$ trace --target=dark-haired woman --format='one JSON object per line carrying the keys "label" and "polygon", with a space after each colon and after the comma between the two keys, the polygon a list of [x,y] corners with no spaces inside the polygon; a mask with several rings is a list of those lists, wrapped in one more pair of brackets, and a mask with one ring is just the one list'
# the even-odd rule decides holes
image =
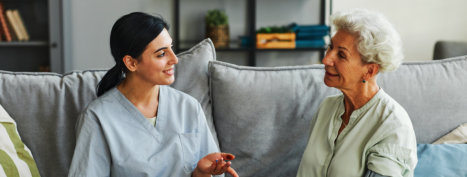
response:
{"label": "dark-haired woman", "polygon": [[169,26],[161,19],[144,13],[137,12],[126,15],[117,20],[112,29],[110,39],[111,52],[117,65],[108,71],[98,85],[97,92],[98,98],[88,105],[80,117],[77,124],[77,140],[74,154],[70,169],[69,176],[123,176],[159,176],[204,176],[219,175],[227,172],[237,177],[235,170],[230,167],[231,163],[224,160],[234,160],[233,154],[220,153],[207,125],[204,114],[200,105],[193,97],[166,86],[174,82],[174,66],[179,61],[171,48],[172,40],[167,30]]}

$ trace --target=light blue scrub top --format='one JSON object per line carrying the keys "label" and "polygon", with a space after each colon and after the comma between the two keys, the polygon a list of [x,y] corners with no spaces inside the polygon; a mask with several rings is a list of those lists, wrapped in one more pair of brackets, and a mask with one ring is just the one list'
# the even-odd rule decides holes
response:
{"label": "light blue scrub top", "polygon": [[205,116],[198,101],[190,96],[167,86],[160,86],[159,97],[159,103],[156,127],[150,124],[135,106],[115,87],[89,104],[78,120],[77,127],[77,139],[75,151],[68,176],[88,176],[97,177],[104,176],[121,177],[140,176],[163,177],[189,177],[200,159],[210,153],[219,151],[206,122]]}

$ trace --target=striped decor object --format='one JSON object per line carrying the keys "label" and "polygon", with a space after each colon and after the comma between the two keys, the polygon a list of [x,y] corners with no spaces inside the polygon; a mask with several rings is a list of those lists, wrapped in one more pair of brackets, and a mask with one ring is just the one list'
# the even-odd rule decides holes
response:
{"label": "striped decor object", "polygon": [[16,123],[9,115],[0,104],[0,176],[11,177],[38,177],[40,176],[35,162],[29,149],[25,146],[20,137],[16,128]]}

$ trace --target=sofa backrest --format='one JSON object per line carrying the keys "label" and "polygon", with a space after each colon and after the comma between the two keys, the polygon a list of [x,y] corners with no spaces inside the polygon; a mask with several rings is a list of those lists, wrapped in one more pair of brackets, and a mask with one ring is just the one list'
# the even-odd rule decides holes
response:
{"label": "sofa backrest", "polygon": [[75,123],[82,109],[90,102],[96,98],[95,89],[98,82],[106,71],[90,71],[74,72],[63,75],[51,73],[29,73],[0,71],[0,103],[16,122],[19,133],[24,143],[30,149],[38,167],[41,176],[61,177],[67,176],[69,167],[75,146]]}
{"label": "sofa backrest", "polygon": [[[0,71],[0,103],[17,123],[19,133],[24,143],[31,151],[42,176],[51,177],[60,177],[67,176],[75,145],[75,124],[80,113],[90,102],[96,98],[96,86],[105,73],[105,70],[90,70],[67,73],[63,75],[54,73],[44,73]],[[211,111],[211,105],[208,81],[208,62],[216,59],[214,46],[210,39],[205,39],[190,49],[177,55],[179,61],[175,69],[175,82],[170,86],[192,96],[200,102],[206,115],[207,122],[217,143],[217,137],[212,120]]]}
{"label": "sofa backrest", "polygon": [[[324,71],[323,65],[283,67],[245,67],[217,61],[209,63],[214,122],[218,134],[221,150],[235,154],[237,159],[232,166],[238,171],[240,176],[295,176],[304,149],[308,140],[310,122],[320,103],[325,97],[340,93],[340,91],[328,87],[323,83]],[[465,93],[467,86],[467,56],[435,61],[404,63],[397,71],[379,74],[378,82],[383,89],[406,109],[412,121],[417,138],[417,143],[430,143],[467,121],[467,97]]]}

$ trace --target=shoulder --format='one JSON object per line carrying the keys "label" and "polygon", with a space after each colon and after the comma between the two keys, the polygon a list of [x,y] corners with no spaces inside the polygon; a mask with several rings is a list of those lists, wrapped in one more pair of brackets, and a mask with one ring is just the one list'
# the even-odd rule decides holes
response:
{"label": "shoulder", "polygon": [[381,90],[376,107],[379,113],[380,111],[382,121],[387,122],[389,122],[395,124],[394,126],[404,126],[412,128],[412,126],[409,115],[408,114],[404,108],[395,100],[390,96],[382,90]]}
{"label": "shoulder", "polygon": [[197,106],[200,104],[195,98],[181,91],[175,89],[169,86],[161,86],[161,90],[165,91],[166,93],[165,95],[171,100],[178,102],[181,104],[186,104],[190,105]]}
{"label": "shoulder", "polygon": [[320,105],[320,109],[327,108],[331,108],[334,107],[335,109],[338,104],[343,102],[343,94],[336,94],[338,95],[334,95],[327,97],[322,101]]}
{"label": "shoulder", "polygon": [[83,111],[82,114],[88,115],[90,114],[94,114],[107,111],[116,109],[115,105],[120,105],[120,100],[118,96],[118,91],[115,87],[106,92],[102,95],[89,103]]}

